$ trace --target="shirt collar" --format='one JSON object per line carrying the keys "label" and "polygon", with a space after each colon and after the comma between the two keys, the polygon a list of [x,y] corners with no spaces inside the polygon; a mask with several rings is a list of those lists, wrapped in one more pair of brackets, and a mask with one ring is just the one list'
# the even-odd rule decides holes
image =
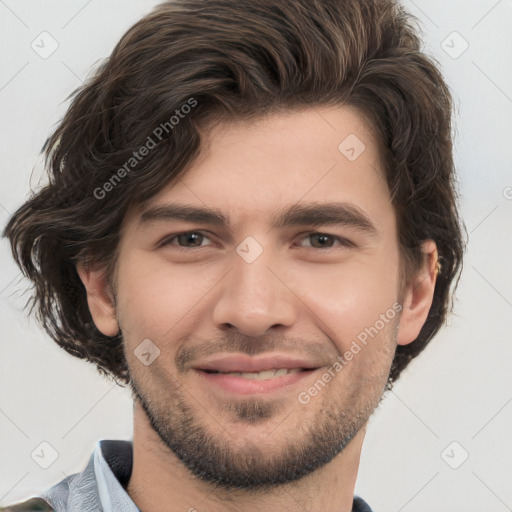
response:
{"label": "shirt collar", "polygon": [[[65,510],[69,512],[82,512],[86,510],[100,510],[104,512],[141,512],[125,490],[131,475],[133,463],[133,442],[121,440],[99,440],[96,444],[93,452],[85,469],[82,473],[71,475],[42,494],[55,510]],[[371,512],[370,506],[359,497],[355,496],[353,504],[353,512]]]}
{"label": "shirt collar", "polygon": [[104,512],[114,512],[122,510],[128,512],[140,512],[125,490],[125,487],[128,483],[131,473],[133,461],[133,446],[131,441],[109,440],[100,440],[96,445],[93,455],[94,461],[94,471],[96,479],[99,498],[101,504]]}
{"label": "shirt collar", "polygon": [[41,494],[43,498],[51,504],[54,510],[64,510],[68,512],[82,512],[86,510],[96,510],[104,512],[140,512],[140,511],[125,490],[131,474],[133,457],[133,446],[132,441],[115,440],[99,440],[96,444],[93,452],[84,471],[71,475]]}

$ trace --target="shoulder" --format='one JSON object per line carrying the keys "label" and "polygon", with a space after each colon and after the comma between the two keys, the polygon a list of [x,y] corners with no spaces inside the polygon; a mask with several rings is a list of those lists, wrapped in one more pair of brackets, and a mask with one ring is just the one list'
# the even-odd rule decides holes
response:
{"label": "shoulder", "polygon": [[20,502],[4,507],[0,506],[0,512],[53,512],[53,508],[43,499],[39,497],[33,497],[21,502]]}

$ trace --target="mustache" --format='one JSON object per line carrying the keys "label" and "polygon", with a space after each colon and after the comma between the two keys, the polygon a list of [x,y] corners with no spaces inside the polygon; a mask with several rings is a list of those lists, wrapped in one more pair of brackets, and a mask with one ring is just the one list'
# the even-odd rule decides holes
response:
{"label": "mustache", "polygon": [[195,364],[214,354],[223,354],[236,353],[251,356],[276,353],[292,355],[309,358],[315,361],[323,361],[327,362],[334,361],[339,354],[333,344],[325,341],[308,342],[301,338],[284,338],[280,336],[271,336],[249,337],[234,333],[223,333],[217,337],[189,346],[184,342],[177,351],[175,361],[178,371],[183,372]]}

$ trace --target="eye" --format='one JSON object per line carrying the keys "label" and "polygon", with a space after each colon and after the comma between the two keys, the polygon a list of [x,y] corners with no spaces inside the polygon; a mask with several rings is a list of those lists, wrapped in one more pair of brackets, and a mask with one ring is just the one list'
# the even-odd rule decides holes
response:
{"label": "eye", "polygon": [[[200,231],[188,231],[169,236],[160,243],[158,247],[174,246],[177,250],[188,251],[205,247],[205,245],[201,243],[205,240],[212,240],[206,234]],[[302,245],[302,247],[309,247],[315,250],[325,251],[336,248],[336,243],[343,247],[356,247],[353,243],[344,238],[320,232],[309,233],[302,237],[302,240],[310,239],[310,245]],[[317,242],[311,243],[312,240]]]}
{"label": "eye", "polygon": [[[201,242],[205,239],[209,240],[209,238],[203,233],[199,231],[188,231],[173,235],[163,240],[159,245],[160,247],[171,246],[175,246],[179,249],[181,248],[185,250],[197,248],[202,246]],[[172,242],[176,241],[178,242],[177,244]]]}
{"label": "eye", "polygon": [[314,244],[306,245],[306,247],[311,247],[314,249],[318,249],[322,250],[336,248],[329,242],[338,242],[341,246],[348,247],[354,247],[355,245],[351,242],[341,237],[336,236],[325,233],[315,232],[313,233],[308,233],[303,239],[317,240],[316,245]]}

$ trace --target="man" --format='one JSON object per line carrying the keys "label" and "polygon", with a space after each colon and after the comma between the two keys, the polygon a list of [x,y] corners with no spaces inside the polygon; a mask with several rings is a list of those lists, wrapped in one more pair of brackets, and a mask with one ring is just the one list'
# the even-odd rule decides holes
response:
{"label": "man", "polygon": [[410,361],[420,353],[444,323],[453,293],[449,288],[461,268],[463,244],[457,209],[451,135],[451,96],[436,66],[423,54],[410,17],[393,0],[182,0],[164,3],[125,34],[109,58],[77,92],[62,122],[45,144],[50,182],[15,213],[5,229],[18,264],[35,285],[35,301],[43,326],[62,348],[97,365],[99,372],[130,388],[134,401],[134,442],[100,440],[84,471],[7,510],[104,511],[371,511],[370,506],[353,494],[368,418]]}

